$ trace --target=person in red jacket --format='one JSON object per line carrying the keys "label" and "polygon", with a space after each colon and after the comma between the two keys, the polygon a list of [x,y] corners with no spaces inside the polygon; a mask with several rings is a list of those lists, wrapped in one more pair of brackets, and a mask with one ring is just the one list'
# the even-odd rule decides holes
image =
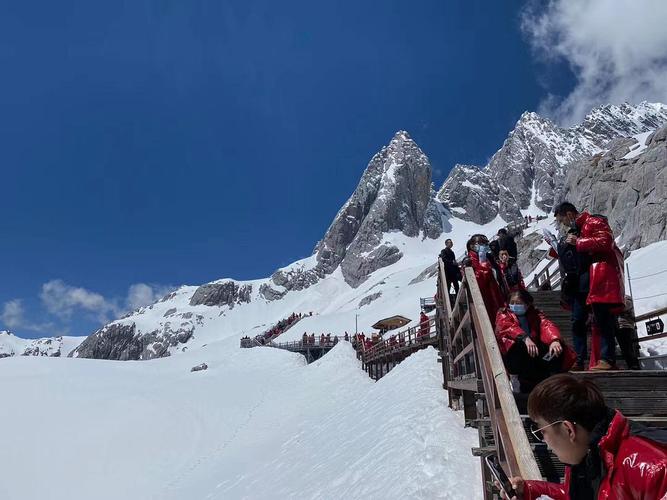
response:
{"label": "person in red jacket", "polygon": [[429,334],[429,319],[427,315],[426,315],[424,311],[421,311],[420,316],[420,323],[419,328],[418,337],[427,337]]}
{"label": "person in red jacket", "polygon": [[[600,350],[600,361],[590,369],[597,370],[609,370],[615,365],[616,314],[624,309],[624,286],[623,257],[615,243],[611,228],[603,216],[592,215],[587,212],[579,213],[572,203],[563,202],[554,209],[554,214],[558,222],[573,230],[567,235],[566,243],[575,246],[577,253],[588,257],[588,263],[580,272],[588,283],[588,292],[586,296],[585,304],[576,303],[572,305],[573,315],[573,326],[575,315],[580,323],[585,323],[586,306],[590,306],[601,335]],[[583,361],[586,356],[586,329],[573,327],[574,348],[577,352],[579,366],[583,366]]]}
{"label": "person in red jacket", "polygon": [[525,481],[519,477],[510,478],[519,499],[535,500],[544,495],[556,500],[662,500],[667,498],[667,429],[649,428],[630,421],[619,412],[608,408],[600,391],[592,380],[584,378],[579,379],[569,374],[559,374],[541,382],[531,393],[528,400],[528,412],[534,423],[532,431],[537,439],[546,443],[566,467],[564,484],[551,483],[543,481]]}
{"label": "person in red jacket", "polygon": [[498,310],[495,323],[495,333],[501,353],[509,374],[518,376],[521,392],[527,393],[538,383],[553,374],[568,371],[573,365],[576,359],[576,353],[562,341],[558,327],[539,310],[533,306],[533,297],[526,290],[517,290],[510,295],[509,306]]}
{"label": "person in red jacket", "polygon": [[467,254],[464,264],[473,268],[491,324],[494,325],[497,311],[506,303],[507,292],[508,288],[503,275],[490,250],[488,238],[481,234],[476,234],[471,237],[466,244]]}

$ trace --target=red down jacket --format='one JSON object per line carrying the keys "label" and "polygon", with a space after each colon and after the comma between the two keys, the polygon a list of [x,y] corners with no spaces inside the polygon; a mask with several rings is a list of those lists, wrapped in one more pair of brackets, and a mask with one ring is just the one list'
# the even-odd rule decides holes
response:
{"label": "red down jacket", "polygon": [[[600,484],[597,494],[597,500],[667,500],[667,444],[649,438],[652,430],[648,428],[645,434],[634,432],[629,421],[617,410],[606,433],[598,443],[600,454],[606,473]],[[566,467],[564,485],[540,481],[526,481],[524,487],[524,500],[535,500],[544,494],[556,500],[569,500],[571,467]]]}
{"label": "red down jacket", "polygon": [[605,218],[601,216],[592,215],[587,212],[583,212],[576,218],[576,224],[580,231],[576,246],[577,252],[589,254],[593,262],[590,266],[590,288],[586,304],[602,303],[623,305],[625,296],[624,287],[624,277],[623,258],[619,249],[615,243],[612,231]]}
{"label": "red down jacket", "polygon": [[[496,317],[495,328],[495,335],[502,355],[506,354],[517,340],[517,338],[524,335],[518,316],[505,307],[499,309]],[[554,341],[562,342],[559,329],[552,321],[548,319],[544,313],[534,307],[529,308],[526,314],[530,327],[530,338],[535,342],[540,342],[548,346]],[[562,369],[566,371],[571,368],[576,360],[576,354],[572,348],[563,344],[563,362]]]}
{"label": "red down jacket", "polygon": [[501,271],[495,271],[490,261],[480,262],[479,258],[476,252],[472,251],[468,251],[468,257],[478,283],[491,324],[494,325],[497,311],[506,304],[505,294],[501,291],[501,286],[497,280],[501,280],[504,290],[508,289]]}

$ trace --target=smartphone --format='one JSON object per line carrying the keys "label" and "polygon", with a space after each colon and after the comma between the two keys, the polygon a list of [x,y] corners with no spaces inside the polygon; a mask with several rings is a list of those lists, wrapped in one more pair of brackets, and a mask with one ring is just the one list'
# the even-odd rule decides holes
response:
{"label": "smartphone", "polygon": [[500,484],[500,488],[508,499],[518,496],[504,470],[500,464],[496,455],[492,454],[486,456],[484,459],[495,480]]}

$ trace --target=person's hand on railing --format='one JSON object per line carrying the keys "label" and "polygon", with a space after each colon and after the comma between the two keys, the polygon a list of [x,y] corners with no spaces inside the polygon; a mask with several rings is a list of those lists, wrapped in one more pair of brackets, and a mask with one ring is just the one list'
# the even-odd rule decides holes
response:
{"label": "person's hand on railing", "polygon": [[524,338],[524,342],[527,348],[528,353],[530,357],[534,357],[538,356],[539,352],[538,348],[534,341],[528,337]]}
{"label": "person's hand on railing", "polygon": [[549,349],[549,354],[551,357],[555,357],[559,356],[562,352],[562,348],[561,344],[557,339],[550,344]]}

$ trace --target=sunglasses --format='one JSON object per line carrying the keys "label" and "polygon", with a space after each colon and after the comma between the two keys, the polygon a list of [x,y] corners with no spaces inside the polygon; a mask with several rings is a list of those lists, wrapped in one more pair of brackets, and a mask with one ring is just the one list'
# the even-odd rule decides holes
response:
{"label": "sunglasses", "polygon": [[[531,424],[530,430],[534,437],[540,442],[544,442],[544,437],[543,430],[554,425],[561,423],[567,422],[567,420],[558,420],[540,428],[535,429],[535,424]],[[576,423],[571,421],[572,425],[576,425]]]}

